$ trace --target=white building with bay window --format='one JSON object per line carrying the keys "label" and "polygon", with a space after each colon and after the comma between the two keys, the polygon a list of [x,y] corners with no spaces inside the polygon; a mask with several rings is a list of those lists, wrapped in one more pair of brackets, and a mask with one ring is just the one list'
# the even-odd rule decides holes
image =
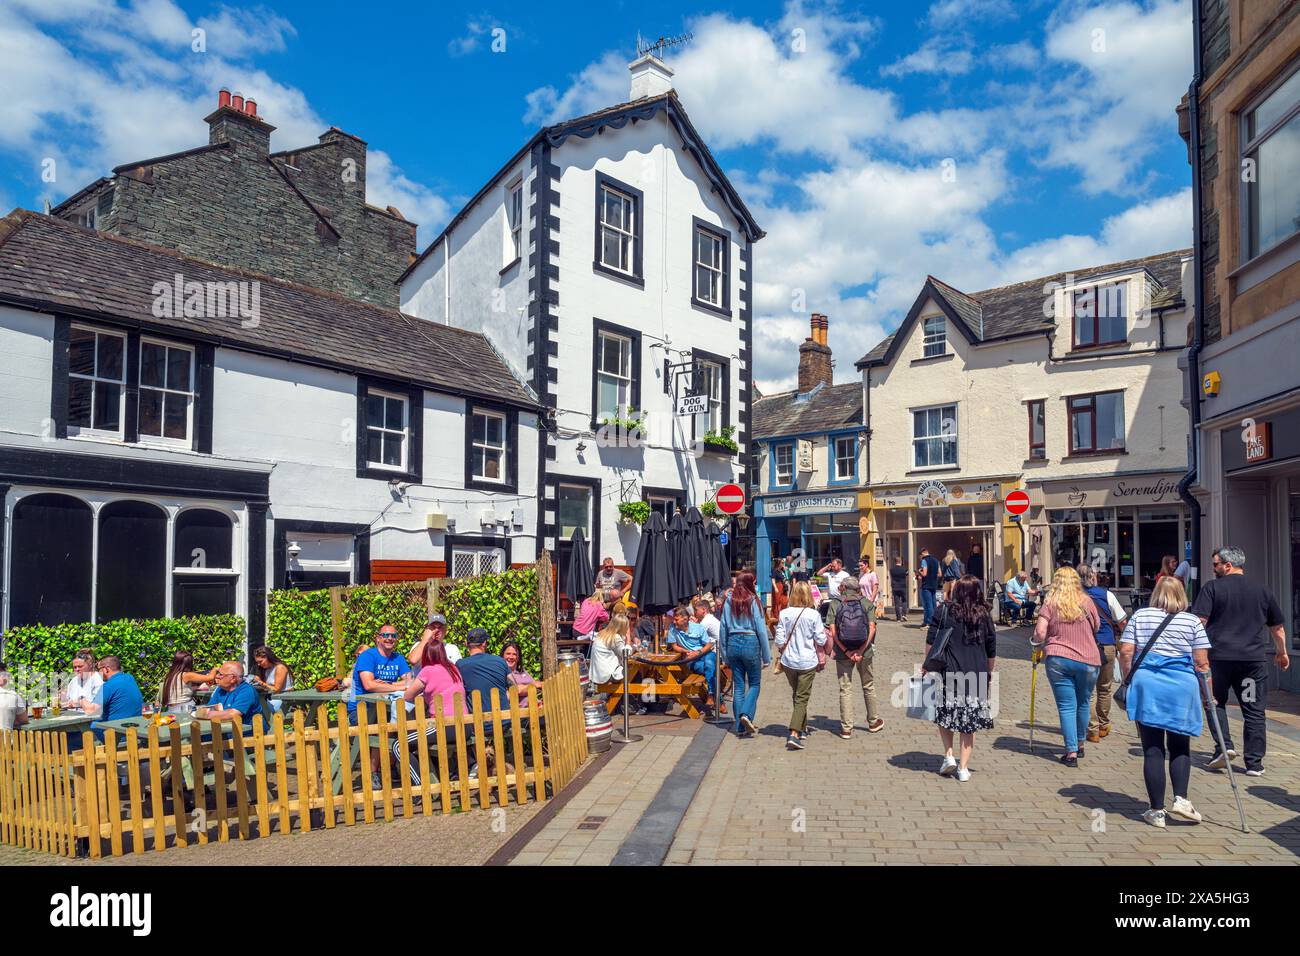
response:
{"label": "white building with bay window", "polygon": [[[581,527],[597,561],[606,554],[625,567],[635,560],[640,531],[620,520],[619,504],[643,500],[666,513],[707,502],[721,484],[742,479],[750,441],[752,244],[764,235],[694,128],[671,85],[671,69],[649,54],[632,65],[631,101],[542,129],[502,166],[410,267],[401,282],[401,308],[434,324],[460,327],[486,335],[512,369],[532,385],[546,410],[534,476],[541,493],[539,547],[559,551],[559,568],[565,568],[565,542]],[[706,396],[700,412],[678,418],[674,401],[685,392]]]}

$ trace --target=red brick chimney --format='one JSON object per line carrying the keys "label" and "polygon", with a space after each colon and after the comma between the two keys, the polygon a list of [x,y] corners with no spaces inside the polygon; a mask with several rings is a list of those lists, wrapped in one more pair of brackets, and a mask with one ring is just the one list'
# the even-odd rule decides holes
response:
{"label": "red brick chimney", "polygon": [[802,393],[808,392],[820,385],[831,386],[833,377],[832,362],[832,351],[828,345],[828,317],[814,312],[811,317],[811,335],[799,346],[798,391]]}

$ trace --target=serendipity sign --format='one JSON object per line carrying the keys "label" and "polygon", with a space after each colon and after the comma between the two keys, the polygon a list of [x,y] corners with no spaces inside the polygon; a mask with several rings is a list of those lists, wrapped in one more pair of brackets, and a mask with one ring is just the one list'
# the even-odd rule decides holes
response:
{"label": "serendipity sign", "polygon": [[778,498],[768,498],[764,500],[764,514],[768,517],[791,517],[827,513],[857,511],[856,495],[841,495],[821,494]]}

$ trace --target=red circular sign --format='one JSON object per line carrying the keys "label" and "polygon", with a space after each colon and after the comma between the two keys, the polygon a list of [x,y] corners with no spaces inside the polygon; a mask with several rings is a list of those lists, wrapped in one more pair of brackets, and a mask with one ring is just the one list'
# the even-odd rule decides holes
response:
{"label": "red circular sign", "polygon": [[1007,494],[1004,502],[1004,506],[1007,512],[1013,515],[1018,516],[1027,512],[1030,506],[1030,500],[1028,494],[1024,491],[1018,489]]}
{"label": "red circular sign", "polygon": [[739,513],[743,509],[745,502],[745,492],[738,484],[728,483],[719,488],[715,498],[719,510],[726,514],[731,515]]}

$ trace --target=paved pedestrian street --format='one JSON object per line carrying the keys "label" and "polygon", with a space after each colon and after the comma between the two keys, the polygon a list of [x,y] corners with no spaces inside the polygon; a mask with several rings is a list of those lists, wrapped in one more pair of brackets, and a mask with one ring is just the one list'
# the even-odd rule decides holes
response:
{"label": "paved pedestrian street", "polygon": [[[855,703],[858,728],[850,741],[839,738],[838,696],[832,667],[817,676],[810,709],[812,733],[803,752],[788,752],[783,745],[791,697],[784,677],[766,673],[758,713],[761,735],[746,741],[729,734],[721,742],[674,833],[663,834],[666,864],[1028,864],[1289,864],[1300,857],[1300,733],[1272,720],[1265,778],[1237,777],[1251,832],[1242,835],[1227,776],[1203,769],[1211,749],[1208,731],[1194,746],[1190,798],[1205,818],[1199,826],[1172,821],[1161,831],[1139,819],[1146,805],[1135,725],[1119,715],[1108,738],[1090,745],[1077,770],[1056,762],[1063,749],[1054,701],[1039,667],[1036,745],[1030,752],[1028,720],[1030,675],[1027,629],[999,630],[999,710],[994,731],[977,734],[969,783],[937,776],[941,755],[937,731],[929,723],[907,718],[902,708],[902,681],[920,659],[924,631],[887,621],[879,627],[876,686],[887,723],[883,732],[868,735],[860,696]],[[553,820],[515,861],[522,863],[606,862],[616,856],[618,840],[646,813],[647,791],[660,787],[665,759],[681,747],[650,734],[605,766],[565,814]],[[604,817],[595,833],[577,826],[589,815]],[[1241,739],[1235,708],[1229,708],[1238,745]]]}

